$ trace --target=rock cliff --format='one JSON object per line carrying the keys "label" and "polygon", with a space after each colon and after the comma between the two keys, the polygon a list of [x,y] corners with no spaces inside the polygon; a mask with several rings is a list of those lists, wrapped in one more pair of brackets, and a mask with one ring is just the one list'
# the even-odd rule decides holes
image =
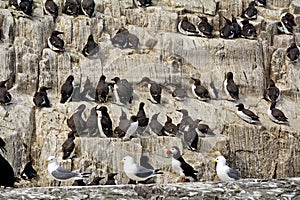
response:
{"label": "rock cliff", "polygon": [[[298,99],[300,83],[300,62],[292,63],[286,59],[285,51],[293,39],[292,35],[278,35],[276,25],[282,13],[287,12],[294,14],[296,23],[300,25],[300,0],[269,0],[266,8],[258,7],[259,18],[252,22],[255,26],[259,36],[257,40],[242,39],[224,40],[219,37],[219,30],[224,24],[222,16],[240,15],[243,8],[247,7],[249,0],[189,0],[164,0],[154,1],[154,6],[144,8],[136,7],[131,0],[96,0],[96,16],[91,18],[81,15],[75,17],[62,14],[62,1],[54,1],[60,6],[59,15],[54,24],[52,16],[44,15],[41,2],[36,0],[33,17],[24,17],[20,12],[8,7],[8,0],[0,1],[0,81],[9,78],[8,86],[13,97],[11,106],[0,106],[0,136],[6,140],[8,152],[4,155],[12,165],[16,173],[20,172],[31,156],[40,177],[31,182],[22,181],[18,186],[48,186],[50,181],[44,161],[49,155],[62,156],[61,147],[69,131],[66,121],[80,104],[86,104],[84,115],[88,117],[90,109],[98,104],[94,102],[85,101],[60,104],[60,89],[68,75],[72,74],[75,78],[75,83],[82,89],[87,77],[95,87],[102,73],[110,79],[116,76],[127,79],[133,83],[134,90],[133,105],[122,106],[107,102],[114,128],[118,123],[122,107],[128,115],[137,113],[139,101],[146,102],[145,111],[149,115],[160,112],[159,121],[164,124],[167,114],[171,116],[175,123],[179,123],[180,115],[175,109],[186,108],[193,119],[200,118],[211,127],[216,136],[200,138],[197,152],[186,150],[180,138],[148,136],[125,141],[115,138],[109,139],[85,137],[78,138],[73,170],[78,171],[91,172],[93,176],[104,176],[109,172],[118,172],[117,180],[126,184],[128,180],[119,161],[126,155],[131,155],[139,162],[143,163],[143,158],[148,158],[151,165],[164,171],[164,175],[157,178],[158,183],[175,183],[178,176],[171,171],[171,159],[166,157],[164,148],[176,145],[184,152],[184,158],[199,171],[200,181],[217,180],[214,167],[210,160],[217,155],[213,153],[218,151],[226,157],[230,166],[241,169],[243,178],[277,178],[300,176],[300,152],[299,117],[300,109]],[[262,121],[260,125],[248,124],[236,116],[234,103],[226,100],[223,83],[227,71],[233,71],[235,82],[239,85],[241,100],[249,108],[257,113]],[[278,105],[289,119],[289,126],[275,124],[267,117],[268,102],[262,99],[264,91],[271,78],[282,91],[282,97]],[[206,15],[214,28],[214,38],[204,38],[181,35],[177,31],[177,25],[182,16],[188,16],[189,20],[195,24],[199,21],[198,15]],[[110,40],[122,25],[138,37],[140,42],[138,49],[121,49],[113,46]],[[163,85],[162,104],[156,106],[147,101],[148,95],[146,87],[137,84],[145,75]],[[190,89],[192,83],[190,77],[198,77],[215,97],[206,103],[193,98]],[[36,109],[32,102],[32,98],[37,89],[42,86],[53,87],[48,93],[52,106],[48,108]],[[57,53],[48,48],[47,39],[54,30],[64,31],[62,37],[65,42],[65,52]],[[90,59],[83,56],[81,52],[91,33],[100,48],[100,56],[96,59]],[[188,92],[189,98],[182,102],[173,100],[169,84],[181,84]],[[299,45],[300,35],[297,25],[295,32],[295,40]],[[60,161],[63,166],[71,169],[71,161]]]}

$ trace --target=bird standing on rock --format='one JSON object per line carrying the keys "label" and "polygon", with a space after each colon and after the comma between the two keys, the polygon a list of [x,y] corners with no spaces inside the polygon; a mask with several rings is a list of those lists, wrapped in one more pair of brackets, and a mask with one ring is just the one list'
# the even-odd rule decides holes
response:
{"label": "bird standing on rock", "polygon": [[84,14],[85,15],[91,18],[94,14],[95,10],[95,5],[96,5],[94,1],[95,0],[81,0],[81,7],[82,11]]}
{"label": "bird standing on rock", "polygon": [[88,38],[88,40],[82,51],[82,53],[85,57],[92,58],[98,58],[99,56],[99,47],[97,43],[95,42],[92,34],[90,34]]}
{"label": "bird standing on rock", "polygon": [[192,92],[195,97],[200,100],[205,101],[210,99],[210,95],[208,91],[205,87],[201,85],[201,81],[200,80],[195,78],[191,78],[194,82],[194,83],[191,88],[192,88]]}
{"label": "bird standing on rock", "polygon": [[47,90],[52,89],[51,87],[47,87],[43,86],[38,90],[40,91],[36,92],[33,98],[33,101],[36,107],[50,107],[50,102],[47,95]]}
{"label": "bird standing on rock", "polygon": [[12,97],[10,93],[9,93],[7,89],[6,84],[9,80],[8,78],[7,80],[3,81],[0,82],[0,104],[2,105],[6,105],[10,103],[12,99]]}
{"label": "bird standing on rock", "polygon": [[58,11],[59,9],[56,3],[52,0],[46,0],[45,4],[44,5],[44,12],[47,14],[52,16],[54,21],[55,21],[58,15]]}
{"label": "bird standing on rock", "polygon": [[222,156],[218,156],[217,158],[212,160],[212,162],[217,163],[216,169],[217,173],[218,176],[221,181],[234,181],[239,179],[240,177],[240,171],[236,170],[233,169],[226,165],[226,159]]}
{"label": "bird standing on rock", "polygon": [[60,103],[64,103],[68,102],[72,100],[72,97],[74,86],[73,87],[74,76],[70,75],[62,86],[61,89],[61,98]]}
{"label": "bird standing on rock", "polygon": [[147,77],[143,77],[141,81],[140,80],[140,84],[146,82],[144,83],[148,83],[148,86],[150,95],[150,99],[147,100],[149,100],[153,103],[160,104],[161,102],[161,97],[162,89],[160,85],[154,81],[151,80]]}
{"label": "bird standing on rock", "polygon": [[242,13],[241,17],[244,18],[248,19],[249,20],[256,20],[257,18],[257,14],[258,12],[256,8],[255,7],[255,1],[251,1],[246,9],[242,11]]}
{"label": "bird standing on rock", "polygon": [[226,78],[223,84],[224,85],[224,89],[226,94],[230,100],[235,100],[233,101],[239,100],[239,90],[233,79],[233,74],[232,72],[228,72],[226,75]]}
{"label": "bird standing on rock", "polygon": [[266,95],[265,96],[266,100],[273,102],[278,102],[280,98],[281,94],[280,96],[280,91],[278,87],[276,87],[275,83],[271,78],[269,86],[266,91]]}
{"label": "bird standing on rock", "polygon": [[178,24],[177,29],[178,27],[178,32],[179,32],[184,35],[193,36],[197,35],[199,34],[197,30],[195,25],[190,22],[189,21],[187,17],[188,16],[184,16],[182,20],[180,20],[180,22]]}
{"label": "bird standing on rock", "polygon": [[72,130],[68,133],[68,137],[62,145],[63,157],[62,156],[63,160],[69,159],[72,159],[74,155],[76,142],[75,141],[75,135],[76,131]]}
{"label": "bird standing on rock", "polygon": [[104,138],[111,137],[112,137],[112,132],[113,134],[112,127],[112,121],[108,113],[108,110],[106,106],[96,106],[96,112],[98,116],[98,126],[100,134],[100,137]]}
{"label": "bird standing on rock", "polygon": [[64,47],[64,41],[59,37],[58,36],[58,35],[63,34],[64,34],[64,32],[58,31],[53,31],[51,35],[48,39],[48,44],[49,48],[53,50],[54,51],[59,52],[63,52],[65,50]]}
{"label": "bird standing on rock", "polygon": [[293,27],[296,26],[296,23],[295,23],[293,14],[289,13],[283,13],[280,18],[281,21],[277,23],[277,26],[279,33],[290,34],[292,35],[293,33]]}
{"label": "bird standing on rock", "polygon": [[33,167],[32,165],[33,161],[34,160],[30,160],[25,166],[22,172],[21,173],[21,178],[25,180],[31,180],[31,179],[36,177],[37,176],[37,172]]}
{"label": "bird standing on rock", "polygon": [[96,88],[96,92],[95,101],[98,102],[103,103],[107,102],[109,93],[109,86],[107,82],[106,81],[105,82],[106,78],[107,77],[102,74],[99,80]]}
{"label": "bird standing on rock", "polygon": [[254,124],[259,123],[259,117],[250,110],[243,107],[245,106],[241,103],[240,102],[237,106],[236,104],[237,109],[237,113],[240,118],[247,122],[251,124]]}
{"label": "bird standing on rock", "polygon": [[75,0],[65,0],[64,2],[64,6],[62,11],[63,13],[68,15],[77,16],[79,13],[79,6],[77,1]]}
{"label": "bird standing on rock", "polygon": [[255,27],[250,23],[249,24],[249,20],[246,19],[242,21],[243,27],[242,26],[241,36],[248,39],[256,39],[257,37],[257,35]]}
{"label": "bird standing on rock", "polygon": [[201,20],[202,21],[197,24],[198,31],[199,29],[199,34],[200,36],[209,38],[213,37],[212,32],[213,32],[213,28],[208,22],[208,21],[207,17],[203,16],[198,16]]}
{"label": "bird standing on rock", "polygon": [[87,130],[87,126],[86,122],[82,117],[82,115],[86,107],[84,104],[80,104],[82,105],[78,106],[72,115],[68,120],[67,118],[67,124],[69,128],[80,136],[81,136],[85,135]]}
{"label": "bird standing on rock", "polygon": [[270,119],[274,122],[280,124],[287,124],[288,126],[288,119],[283,112],[275,107],[276,106],[276,102],[274,100],[271,104],[270,108],[268,109],[267,113]]}
{"label": "bird standing on rock", "polygon": [[291,46],[287,48],[286,53],[286,54],[288,58],[291,62],[297,62],[299,57],[299,50],[296,43],[294,42],[290,45]]}

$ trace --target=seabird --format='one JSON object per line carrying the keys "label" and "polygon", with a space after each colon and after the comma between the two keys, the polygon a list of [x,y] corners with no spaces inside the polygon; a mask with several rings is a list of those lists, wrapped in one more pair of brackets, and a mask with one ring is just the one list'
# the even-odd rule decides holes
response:
{"label": "seabird", "polygon": [[62,12],[68,15],[70,15],[77,16],[79,13],[79,6],[77,1],[75,0],[65,0],[64,5]]}
{"label": "seabird", "polygon": [[239,38],[241,35],[241,31],[242,31],[241,27],[238,23],[236,17],[235,19],[234,15],[232,15],[232,25],[234,33],[234,38]]}
{"label": "seabird", "polygon": [[191,151],[196,151],[198,147],[198,142],[199,138],[197,130],[198,126],[198,125],[200,121],[201,120],[197,119],[191,123],[188,127],[188,130],[184,132],[184,140],[187,145],[188,149],[193,150]]}
{"label": "seabird", "polygon": [[88,130],[89,136],[95,136],[99,134],[98,124],[98,120],[97,116],[96,109],[94,106],[90,111],[90,114],[88,118],[87,119],[86,123]]}
{"label": "seabird", "polygon": [[136,2],[137,6],[142,7],[147,7],[152,5],[152,0],[136,0]]}
{"label": "seabird", "polygon": [[192,166],[187,163],[181,155],[179,148],[176,146],[171,147],[173,148],[167,149],[166,153],[169,155],[170,154],[172,154],[172,168],[180,177],[180,182],[186,182],[186,178],[187,176],[191,177],[196,181],[198,180],[197,177],[198,170],[197,172]]}
{"label": "seabird", "polygon": [[9,0],[9,6],[13,8],[14,9],[18,10],[19,9],[19,5],[17,0]]}
{"label": "seabird", "polygon": [[125,79],[121,79],[118,77],[114,77],[116,78],[110,79],[115,82],[114,83],[113,95],[115,100],[115,103],[119,105],[125,105],[128,103],[130,103],[131,105],[133,98],[133,88],[131,84]]}
{"label": "seabird", "polygon": [[3,153],[8,151],[6,149],[6,147],[5,149],[6,144],[4,140],[0,137],[0,151],[1,149]]}
{"label": "seabird", "polygon": [[126,133],[126,132],[129,127],[131,123],[130,124],[130,120],[127,119],[127,116],[124,110],[122,108],[121,110],[121,114],[119,118],[119,125],[115,128],[114,133],[115,134],[119,137],[124,137]]}
{"label": "seabird", "polygon": [[237,115],[242,119],[247,122],[251,124],[254,124],[259,122],[259,117],[251,111],[249,109],[245,109],[243,104],[242,103],[238,103],[240,104],[236,105],[237,109]]}
{"label": "seabird", "polygon": [[299,57],[299,50],[296,43],[294,42],[293,42],[290,47],[287,48],[286,53],[287,56],[291,62],[297,62]]}
{"label": "seabird", "polygon": [[213,132],[207,124],[199,123],[197,128],[196,131],[198,134],[198,136],[214,136],[215,134]]}
{"label": "seabird", "polygon": [[75,141],[75,135],[76,131],[73,130],[68,133],[68,137],[64,142],[62,145],[63,158],[62,156],[62,158],[63,160],[72,159],[74,155],[76,142]]}
{"label": "seabird", "polygon": [[274,122],[280,124],[288,124],[288,119],[281,110],[280,110],[276,108],[275,109],[276,103],[274,100],[271,104],[270,108],[268,109],[267,113],[270,119]]}
{"label": "seabird", "polygon": [[179,32],[184,35],[192,36],[197,35],[199,34],[197,30],[195,25],[189,22],[187,16],[186,16],[181,20],[180,21],[178,24],[177,29],[178,27],[178,32]]}
{"label": "seabird", "polygon": [[59,9],[56,3],[52,0],[46,0],[45,4],[44,5],[44,12],[47,14],[52,16],[54,20],[55,21],[58,15],[58,11]]}
{"label": "seabird", "polygon": [[153,103],[160,104],[161,102],[161,96],[162,90],[161,86],[154,81],[151,80],[147,77],[143,77],[141,81],[140,82],[140,83],[144,83],[144,82],[148,83],[149,93],[150,91],[150,98],[149,100]]}
{"label": "seabird", "polygon": [[202,21],[197,24],[197,27],[199,31],[199,35],[203,37],[207,37],[209,38],[213,37],[212,31],[213,33],[213,28],[208,22],[208,21],[207,17],[203,16],[198,16],[201,20]]}
{"label": "seabird", "polygon": [[177,135],[179,130],[178,131],[178,127],[174,124],[173,125],[172,120],[167,114],[167,119],[163,127],[162,132],[166,135],[171,136],[175,136]]}
{"label": "seabird", "polygon": [[162,130],[163,130],[163,125],[159,122],[157,118],[159,117],[157,116],[161,113],[155,113],[157,114],[153,114],[150,121],[149,126],[150,130],[150,134],[153,135],[163,136],[164,134]]}
{"label": "seabird", "polygon": [[175,90],[172,92],[172,98],[173,96],[176,100],[180,101],[184,101],[187,97],[187,93],[186,90],[179,86],[176,86]]}
{"label": "seabird", "polygon": [[64,168],[59,166],[55,157],[54,156],[50,156],[46,161],[47,164],[48,162],[48,172],[51,177],[56,180],[60,181],[77,180],[83,179],[88,177],[86,173],[81,173],[73,172]]}
{"label": "seabird", "polygon": [[106,177],[96,177],[92,180],[93,181],[89,183],[88,186],[100,185],[100,181]]}
{"label": "seabird", "polygon": [[85,82],[83,87],[83,91],[81,92],[81,96],[80,94],[82,100],[87,101],[95,101],[95,98],[96,90],[93,86],[91,82],[87,76],[87,78]]}
{"label": "seabird", "polygon": [[94,13],[95,9],[95,5],[96,5],[94,1],[95,0],[81,0],[81,7],[82,11],[84,14],[85,15],[89,17],[92,17]]}
{"label": "seabird", "polygon": [[61,90],[61,98],[60,103],[64,103],[68,102],[72,100],[72,96],[74,87],[73,85],[74,77],[73,75],[69,75],[64,84],[62,85]]}
{"label": "seabird", "polygon": [[47,95],[47,90],[52,89],[53,88],[49,87],[42,86],[39,90],[39,91],[34,94],[33,101],[37,108],[38,107],[50,107],[50,102]]}
{"label": "seabird", "polygon": [[36,177],[37,175],[37,171],[33,168],[32,164],[33,160],[30,160],[25,166],[22,172],[21,171],[21,175],[20,175],[22,179],[27,180],[31,180],[31,179]]}
{"label": "seabird", "polygon": [[83,104],[81,104],[74,112],[70,118],[68,119],[67,120],[67,124],[70,129],[75,132],[80,136],[82,136],[86,134],[85,132],[87,131],[87,126],[86,122],[82,117],[83,111],[85,110],[86,106]]}
{"label": "seabird", "polygon": [[245,9],[247,10],[243,10],[241,16],[243,18],[245,18],[249,20],[256,20],[257,18],[257,14],[258,12],[256,8],[255,7],[255,1],[251,1],[248,6],[249,7]]}
{"label": "seabird", "polygon": [[98,116],[98,126],[100,134],[100,137],[106,138],[107,137],[112,137],[112,132],[113,134],[112,127],[112,121],[108,113],[108,110],[106,106],[98,106],[100,105],[96,106],[96,112]]}
{"label": "seabird", "polygon": [[19,181],[19,178],[15,177],[14,175],[14,171],[12,167],[6,159],[0,154],[0,186],[9,187],[14,187],[14,183]]}
{"label": "seabird", "polygon": [[267,3],[266,4],[266,0],[255,0],[255,4],[258,6],[265,7]]}
{"label": "seabird", "polygon": [[85,182],[81,179],[82,180],[74,180],[73,184],[71,185],[74,186],[86,186]]}
{"label": "seabird", "polygon": [[256,39],[257,37],[257,35],[255,27],[250,23],[249,24],[249,20],[246,19],[241,22],[243,25],[242,29],[241,36],[248,39]]}
{"label": "seabird", "polygon": [[130,120],[130,124],[127,130],[126,131],[126,135],[125,133],[124,139],[130,139],[134,134],[137,131],[138,127],[138,120],[137,116],[133,116],[135,115],[131,116]]}
{"label": "seabird", "polygon": [[6,84],[9,80],[8,78],[7,80],[3,81],[0,82],[0,103],[1,105],[5,105],[9,104],[12,99],[12,97],[10,93],[9,93],[7,89]]}
{"label": "seabird", "polygon": [[95,42],[92,34],[90,34],[88,38],[88,40],[82,51],[82,53],[85,57],[92,58],[98,58],[99,56],[99,47],[97,43]]}
{"label": "seabird", "polygon": [[107,102],[109,91],[109,87],[105,80],[106,80],[106,76],[105,76],[102,74],[99,80],[96,88],[96,92],[95,101],[98,102],[104,103]]}
{"label": "seabird", "polygon": [[118,184],[114,177],[118,174],[116,173],[109,173],[108,176],[106,183],[103,185],[117,185]]}
{"label": "seabird", "polygon": [[48,39],[48,44],[49,48],[53,50],[54,51],[61,52],[65,50],[64,47],[64,42],[60,37],[59,39],[58,35],[63,34],[65,33],[58,31],[53,31],[51,35]]}
{"label": "seabird", "polygon": [[224,26],[224,28],[223,26],[220,30],[220,36],[221,38],[230,39],[234,38],[236,35],[235,30],[233,26],[231,21],[225,17],[223,15],[223,19],[224,18],[226,22]]}
{"label": "seabird", "polygon": [[18,0],[19,4],[19,9],[23,11],[23,13],[25,13],[27,15],[32,16],[33,6],[33,0],[20,0],[20,1]]}
{"label": "seabird", "polygon": [[224,89],[226,94],[230,100],[239,100],[239,90],[233,79],[233,74],[232,72],[228,72],[226,75],[226,78],[223,84],[224,85]]}
{"label": "seabird", "polygon": [[139,44],[139,40],[137,36],[133,34],[130,33],[125,27],[121,27],[117,32],[115,36],[111,39],[113,46],[118,47],[123,49],[126,48],[137,48]]}
{"label": "seabird", "polygon": [[280,91],[278,87],[276,87],[275,82],[271,79],[270,78],[270,82],[269,86],[266,91],[266,96],[265,96],[267,100],[273,102],[273,101],[278,102],[280,98],[281,94],[280,95]]}
{"label": "seabird", "polygon": [[123,164],[124,162],[124,168],[123,168],[126,175],[131,179],[137,182],[138,181],[144,181],[150,178],[157,176],[158,174],[162,174],[162,172],[159,172],[159,169],[148,169],[142,166],[140,166],[136,164],[131,156],[125,156],[121,161]]}
{"label": "seabird", "polygon": [[139,134],[143,134],[145,130],[149,123],[149,119],[146,115],[144,108],[145,104],[144,102],[140,102],[139,107],[139,109],[136,115],[138,119],[138,128],[137,133]]}
{"label": "seabird", "polygon": [[289,13],[283,13],[280,18],[281,18],[281,21],[277,23],[277,27],[279,31],[279,33],[292,34],[293,34],[293,26],[296,26],[296,23],[295,23],[293,14]]}
{"label": "seabird", "polygon": [[217,158],[212,160],[212,162],[217,163],[216,169],[217,173],[218,176],[221,181],[233,181],[238,180],[240,175],[240,171],[239,170],[235,170],[226,165],[226,159],[222,156],[218,156]]}
{"label": "seabird", "polygon": [[208,91],[205,87],[201,85],[201,81],[200,80],[195,78],[191,78],[194,82],[194,83],[191,88],[192,88],[192,92],[195,97],[200,100],[208,100],[210,99],[210,95]]}
{"label": "seabird", "polygon": [[182,114],[180,123],[177,126],[180,132],[183,134],[189,130],[189,126],[194,123],[194,121],[189,115],[187,110],[185,109],[177,109],[176,111],[180,112]]}

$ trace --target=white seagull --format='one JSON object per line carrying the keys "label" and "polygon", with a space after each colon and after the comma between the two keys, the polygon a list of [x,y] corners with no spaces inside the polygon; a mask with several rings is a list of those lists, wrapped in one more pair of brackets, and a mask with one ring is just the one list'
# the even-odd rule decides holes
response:
{"label": "white seagull", "polygon": [[217,173],[218,176],[221,181],[233,181],[238,180],[240,175],[240,171],[239,170],[235,170],[226,165],[226,159],[222,156],[218,156],[217,158],[212,160],[212,162],[217,163],[216,169]]}

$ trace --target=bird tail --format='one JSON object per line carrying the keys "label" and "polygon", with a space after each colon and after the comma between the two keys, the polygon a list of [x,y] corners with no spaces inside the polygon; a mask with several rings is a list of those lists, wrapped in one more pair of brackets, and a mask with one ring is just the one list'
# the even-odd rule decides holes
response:
{"label": "bird tail", "polygon": [[155,174],[163,174],[163,172],[160,172],[160,169],[156,169],[154,170]]}
{"label": "bird tail", "polygon": [[83,178],[90,178],[88,177],[92,174],[90,173],[83,173],[81,174]]}

